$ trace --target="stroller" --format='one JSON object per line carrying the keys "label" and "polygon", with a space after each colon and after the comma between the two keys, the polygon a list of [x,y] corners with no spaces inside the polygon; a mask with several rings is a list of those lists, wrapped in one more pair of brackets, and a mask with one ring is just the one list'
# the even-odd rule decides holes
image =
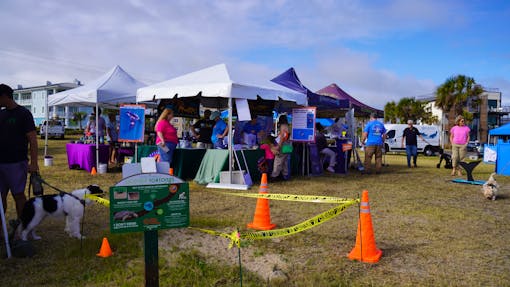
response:
{"label": "stroller", "polygon": [[453,168],[452,164],[452,160],[451,155],[446,153],[441,149],[440,152],[440,158],[439,163],[435,166],[438,168],[440,168],[442,162],[444,159],[445,163],[444,168],[449,169]]}

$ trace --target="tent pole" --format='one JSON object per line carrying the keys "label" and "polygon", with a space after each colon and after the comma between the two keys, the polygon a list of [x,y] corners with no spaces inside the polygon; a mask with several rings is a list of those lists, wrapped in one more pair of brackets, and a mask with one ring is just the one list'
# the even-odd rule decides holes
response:
{"label": "tent pole", "polygon": [[95,131],[96,139],[96,170],[99,169],[99,120],[98,122],[99,117],[99,113],[98,104],[96,100],[96,109],[95,113],[96,119]]}
{"label": "tent pole", "polygon": [[229,163],[229,181],[231,185],[233,181],[232,178],[232,126],[232,97],[228,97],[228,126],[227,128],[229,129],[228,136],[228,145],[229,155],[228,159]]}
{"label": "tent pole", "polygon": [[[45,141],[44,154],[45,158],[47,156],[48,142],[48,123],[49,119],[48,104],[48,95],[46,95],[45,108],[46,121],[45,134]],[[55,106],[54,107],[55,109]]]}

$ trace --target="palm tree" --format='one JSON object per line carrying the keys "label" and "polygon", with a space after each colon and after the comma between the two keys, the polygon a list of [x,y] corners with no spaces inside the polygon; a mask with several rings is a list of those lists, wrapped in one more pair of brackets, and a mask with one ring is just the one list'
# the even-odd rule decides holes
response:
{"label": "palm tree", "polygon": [[458,76],[448,78],[444,83],[437,88],[435,106],[442,109],[447,115],[448,121],[447,129],[451,128],[454,124],[455,117],[458,115],[467,115],[468,113],[466,109],[468,102],[475,108],[477,108],[480,102],[480,96],[483,92],[483,88],[475,82],[473,78],[462,75],[456,75]]}
{"label": "palm tree", "polygon": [[79,129],[82,130],[82,122],[86,117],[87,113],[83,112],[75,112],[74,114],[73,112],[73,117],[71,121],[79,124]]}
{"label": "palm tree", "polygon": [[398,116],[397,107],[394,101],[390,101],[392,102],[388,102],[384,107],[384,118],[385,122],[396,123]]}

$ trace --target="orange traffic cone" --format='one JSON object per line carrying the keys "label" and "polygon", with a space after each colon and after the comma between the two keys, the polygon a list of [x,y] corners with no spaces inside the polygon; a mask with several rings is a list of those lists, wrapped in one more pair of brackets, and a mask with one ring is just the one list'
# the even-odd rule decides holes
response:
{"label": "orange traffic cone", "polygon": [[97,173],[96,169],[97,168],[93,167],[92,166],[91,175],[96,175]]}
{"label": "orange traffic cone", "polygon": [[370,210],[368,195],[368,191],[364,190],[362,193],[362,197],[360,207],[360,216],[358,224],[357,234],[355,247],[352,250],[348,255],[348,258],[352,260],[357,260],[368,263],[377,263],[382,255],[382,251],[376,248],[376,246],[371,217]]}
{"label": "orange traffic cone", "polygon": [[98,254],[96,254],[97,256],[105,258],[108,257],[112,256],[113,254],[108,241],[106,237],[104,237],[101,245],[100,250]]}
{"label": "orange traffic cone", "polygon": [[174,173],[174,169],[173,168],[169,168],[169,175],[172,175],[173,177]]}
{"label": "orange traffic cone", "polygon": [[[276,227],[276,224],[271,224],[269,204],[269,200],[264,198],[258,198],[257,201],[254,217],[254,219],[252,223],[247,224],[247,227],[250,228],[260,230],[270,230]],[[259,194],[267,194],[267,173],[262,174],[261,182],[259,190]]]}

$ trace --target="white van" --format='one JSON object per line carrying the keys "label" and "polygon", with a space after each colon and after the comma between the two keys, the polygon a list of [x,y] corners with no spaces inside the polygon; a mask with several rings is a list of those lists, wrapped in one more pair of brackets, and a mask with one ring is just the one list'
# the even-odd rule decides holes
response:
{"label": "white van", "polygon": [[[417,148],[418,152],[421,152],[425,155],[430,156],[435,153],[439,153],[440,149],[440,127],[433,125],[413,125],[418,129],[422,136],[427,142],[423,141],[420,137],[418,137]],[[405,140],[404,143],[404,147],[402,147],[402,138],[404,129],[409,126],[406,124],[386,124],[385,127],[387,131],[386,134],[385,148],[386,152],[405,152]]]}

